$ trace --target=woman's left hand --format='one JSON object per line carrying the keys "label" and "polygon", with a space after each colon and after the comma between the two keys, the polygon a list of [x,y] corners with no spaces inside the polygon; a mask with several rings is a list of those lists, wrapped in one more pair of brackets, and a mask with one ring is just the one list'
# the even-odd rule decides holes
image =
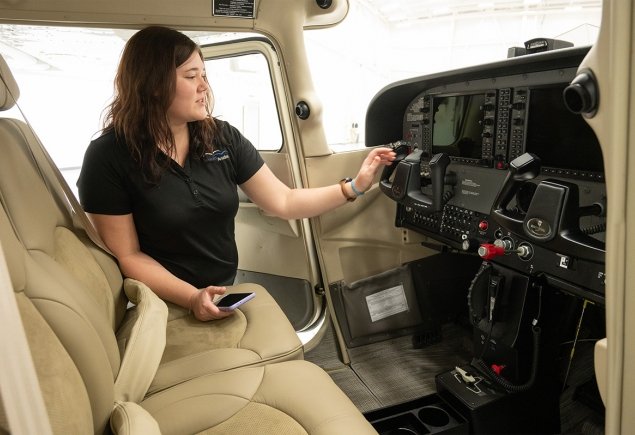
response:
{"label": "woman's left hand", "polygon": [[393,149],[385,147],[381,147],[372,149],[362,164],[358,173],[354,180],[356,189],[362,192],[367,191],[371,186],[380,167],[391,165],[396,158],[396,154]]}

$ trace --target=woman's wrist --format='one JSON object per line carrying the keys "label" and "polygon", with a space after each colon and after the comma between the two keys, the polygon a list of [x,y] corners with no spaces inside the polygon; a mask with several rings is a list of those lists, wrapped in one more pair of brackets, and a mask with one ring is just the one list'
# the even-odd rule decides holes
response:
{"label": "woman's wrist", "polygon": [[351,180],[350,185],[352,191],[356,196],[360,196],[364,194],[365,192],[365,190],[361,189],[358,188],[360,187],[355,184],[356,178]]}
{"label": "woman's wrist", "polygon": [[342,193],[348,202],[350,202],[354,201],[357,197],[357,196],[351,188],[350,190],[350,183],[352,179],[347,177],[341,180],[340,180],[339,184],[341,188]]}
{"label": "woman's wrist", "polygon": [[355,200],[358,196],[362,196],[366,191],[366,189],[360,188],[360,186],[356,184],[356,179],[348,178],[343,178],[339,183],[341,187],[342,193],[347,201],[351,202]]}
{"label": "woman's wrist", "polygon": [[193,292],[195,293],[190,294],[188,301],[188,312],[191,313],[193,312],[193,309],[195,301],[196,296],[199,294],[199,291]]}

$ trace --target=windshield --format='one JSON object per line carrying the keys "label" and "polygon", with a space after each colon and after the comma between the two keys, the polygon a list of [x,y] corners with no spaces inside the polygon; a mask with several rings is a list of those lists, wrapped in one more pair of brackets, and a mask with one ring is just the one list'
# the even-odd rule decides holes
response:
{"label": "windshield", "polygon": [[324,106],[324,120],[328,143],[336,151],[364,146],[365,113],[369,103],[375,94],[385,86],[398,80],[506,59],[515,47],[523,47],[525,42],[538,37],[556,39],[577,46],[592,45],[597,38],[601,16],[601,0],[404,0],[396,1],[372,0],[356,1],[352,0],[347,18],[339,25],[331,28],[312,30],[305,33],[308,54],[316,90]]}

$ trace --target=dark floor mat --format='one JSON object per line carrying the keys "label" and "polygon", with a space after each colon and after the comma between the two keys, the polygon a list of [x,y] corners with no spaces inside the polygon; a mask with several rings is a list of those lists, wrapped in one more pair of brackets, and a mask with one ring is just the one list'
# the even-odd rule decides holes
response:
{"label": "dark floor mat", "polygon": [[324,336],[320,342],[316,347],[305,353],[305,360],[312,362],[316,364],[328,372],[332,370],[340,370],[344,368],[348,368],[341,360],[340,353],[336,344],[335,334],[332,326],[329,326]]}
{"label": "dark floor mat", "polygon": [[335,334],[332,327],[329,328],[317,347],[305,353],[305,359],[316,364],[325,370],[335,382],[355,404],[361,412],[365,412],[379,408],[381,404],[374,395],[351,368],[350,366],[344,364],[341,360],[340,354],[336,345],[336,341]]}
{"label": "dark floor mat", "polygon": [[341,362],[332,330],[328,331],[321,343],[314,349],[306,353],[305,358],[325,369],[362,412],[365,412],[417,398],[435,392],[435,375],[467,361],[470,353],[464,347],[465,341],[469,339],[469,334],[459,326],[448,324],[442,329],[442,342],[422,348],[413,348],[412,336],[406,336],[354,348],[349,350],[352,365],[346,366]]}
{"label": "dark floor mat", "polygon": [[347,395],[362,413],[377,409],[383,406],[371,391],[360,379],[353,370],[345,366],[341,369],[337,370],[332,370],[328,372],[331,377],[334,381]]}
{"label": "dark floor mat", "polygon": [[442,332],[443,336],[442,342],[419,349],[413,347],[411,337],[406,336],[349,350],[351,357],[351,367],[378,399],[382,406],[388,406],[421,397],[435,392],[435,376],[458,365],[469,361],[470,354],[464,347],[467,334],[465,330],[454,325],[445,325]]}

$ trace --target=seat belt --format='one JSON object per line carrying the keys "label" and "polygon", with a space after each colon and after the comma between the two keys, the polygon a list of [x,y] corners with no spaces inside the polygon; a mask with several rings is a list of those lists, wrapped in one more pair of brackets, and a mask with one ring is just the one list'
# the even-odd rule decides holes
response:
{"label": "seat belt", "polygon": [[4,409],[9,425],[10,434],[20,435],[41,434],[52,435],[52,431],[36,373],[30,350],[17,305],[13,288],[9,278],[9,274],[3,249],[0,244],[0,316],[2,323],[0,330],[0,340],[1,346],[4,351],[0,352],[0,389]]}

